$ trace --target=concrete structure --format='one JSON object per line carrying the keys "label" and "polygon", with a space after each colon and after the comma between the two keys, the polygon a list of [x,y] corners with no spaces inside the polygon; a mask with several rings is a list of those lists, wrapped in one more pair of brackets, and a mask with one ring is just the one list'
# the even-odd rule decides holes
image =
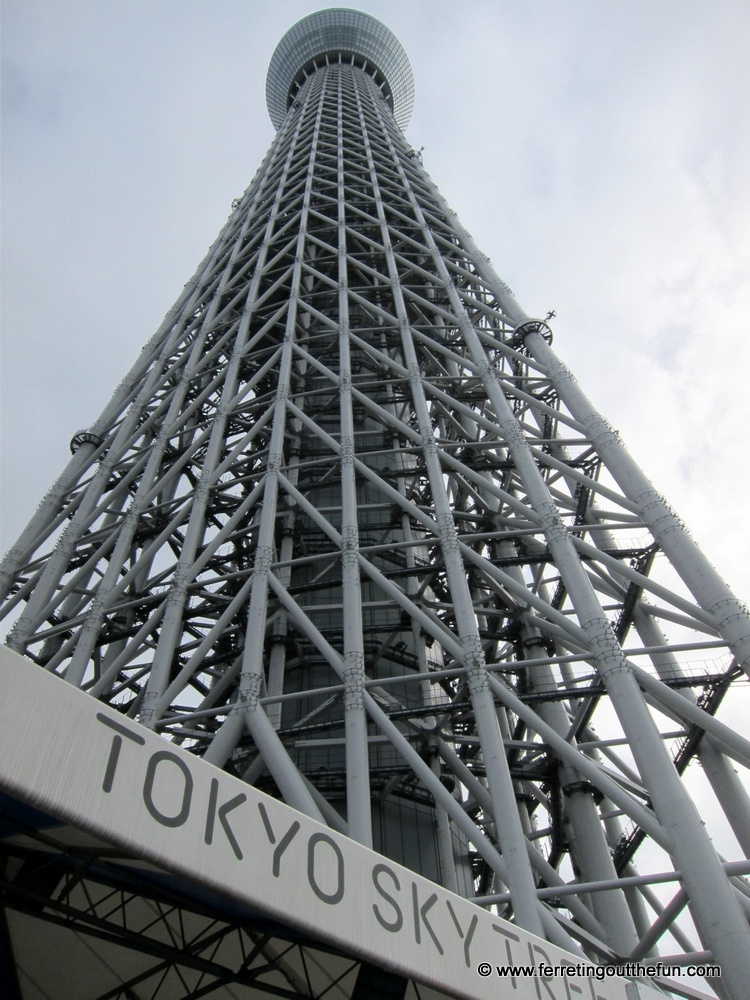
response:
{"label": "concrete structure", "polygon": [[[749,803],[734,766],[750,764],[750,743],[715,715],[735,680],[750,670],[749,618],[554,353],[548,320],[529,319],[446,204],[403,134],[414,99],[409,59],[391,32],[369,15],[340,9],[313,14],[289,30],[270,62],[266,100],[278,133],[257,175],[176,304],[96,422],[73,437],[68,465],[1,566],[9,651],[3,658],[7,868],[3,944],[18,970],[19,996],[103,996],[437,996],[496,996],[499,981],[475,971],[480,962],[591,962],[721,966],[714,990],[738,1000],[750,978]],[[682,776],[697,757],[711,785],[710,811],[732,854],[720,857]],[[646,996],[670,977],[656,970],[650,986],[583,975],[580,987],[605,998]],[[505,976],[509,996],[571,995],[562,974],[553,981]],[[46,962],[30,949],[40,921],[52,945]],[[58,992],[64,964],[76,967],[75,992]]]}

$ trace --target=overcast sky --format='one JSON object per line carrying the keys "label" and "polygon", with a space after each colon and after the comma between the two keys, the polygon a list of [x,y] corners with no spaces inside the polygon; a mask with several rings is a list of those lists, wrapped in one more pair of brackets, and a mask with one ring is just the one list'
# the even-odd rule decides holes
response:
{"label": "overcast sky", "polygon": [[[449,201],[531,315],[556,310],[555,347],[740,595],[750,596],[750,547],[747,523],[750,326],[750,5],[743,0],[611,0],[398,0],[359,4],[394,30],[411,59],[416,81],[416,107],[407,135]],[[274,47],[291,24],[322,5],[301,0],[2,0],[3,135],[2,550],[7,549],[64,463],[72,433],[91,423],[179,293],[253,175],[274,134],[263,102],[265,73]]]}

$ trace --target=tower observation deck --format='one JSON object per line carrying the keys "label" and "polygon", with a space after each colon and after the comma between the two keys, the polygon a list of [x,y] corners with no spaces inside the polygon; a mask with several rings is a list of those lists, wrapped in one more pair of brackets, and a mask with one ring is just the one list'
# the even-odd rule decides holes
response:
{"label": "tower observation deck", "polygon": [[280,128],[290,107],[306,80],[318,70],[335,63],[354,65],[372,78],[381,92],[401,129],[405,129],[410,119],[414,101],[414,80],[408,57],[395,35],[384,25],[372,17],[359,11],[344,9],[333,9],[319,12],[300,21],[287,32],[275,50],[267,72],[266,97],[270,117],[276,129]]}
{"label": "tower observation deck", "polygon": [[[750,979],[749,901],[750,803],[736,768],[750,765],[750,742],[721,721],[721,706],[750,671],[749,617],[553,350],[549,322],[528,317],[449,207],[403,134],[415,100],[412,70],[402,45],[380,21],[358,11],[336,9],[310,14],[284,35],[270,61],[265,98],[277,134],[262,165],[196,272],[97,420],[73,436],[69,462],[2,563],[2,611],[8,630],[2,665],[7,815],[4,948],[16,957],[18,996],[36,998],[27,959],[40,920],[51,942],[50,959],[34,955],[36,980],[54,991],[60,955],[80,969],[89,996],[218,996],[497,996],[498,981],[476,975],[477,961],[557,954],[598,966],[629,962],[721,967],[709,980],[720,996],[740,1000]],[[669,973],[656,970],[626,996],[699,995]],[[97,993],[80,940],[107,941]],[[695,808],[690,777],[700,764],[710,787],[711,807]],[[598,982],[602,997],[626,997],[624,982]],[[714,847],[714,821],[730,856]]]}

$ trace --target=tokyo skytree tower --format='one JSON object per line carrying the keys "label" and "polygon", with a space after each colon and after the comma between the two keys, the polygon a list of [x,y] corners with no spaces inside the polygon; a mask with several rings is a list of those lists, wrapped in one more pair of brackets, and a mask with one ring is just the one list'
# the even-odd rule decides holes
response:
{"label": "tokyo skytree tower", "polygon": [[[529,318],[436,188],[404,134],[415,98],[411,65],[395,35],[368,14],[336,9],[311,14],[286,33],[269,64],[266,99],[277,134],[259,170],[194,275],[97,420],[72,436],[70,460],[1,564],[2,611],[9,649],[188,753],[546,941],[598,964],[666,958],[675,966],[717,964],[723,973],[710,984],[720,996],[741,1000],[750,981],[750,801],[737,769],[750,767],[750,742],[716,715],[750,671],[750,619],[662,496],[654,488],[553,349],[549,319]],[[709,812],[693,804],[690,774],[700,766],[713,794]],[[729,842],[727,858],[713,842]]]}

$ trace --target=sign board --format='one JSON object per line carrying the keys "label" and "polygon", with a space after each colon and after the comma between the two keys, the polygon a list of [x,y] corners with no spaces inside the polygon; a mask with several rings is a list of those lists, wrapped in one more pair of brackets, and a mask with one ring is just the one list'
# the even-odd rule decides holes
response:
{"label": "sign board", "polygon": [[140,856],[145,861],[230,896],[264,914],[348,952],[459,997],[485,1000],[630,1000],[656,994],[589,965],[319,823],[190,754],[7,649],[0,646],[0,788],[42,810]]}

